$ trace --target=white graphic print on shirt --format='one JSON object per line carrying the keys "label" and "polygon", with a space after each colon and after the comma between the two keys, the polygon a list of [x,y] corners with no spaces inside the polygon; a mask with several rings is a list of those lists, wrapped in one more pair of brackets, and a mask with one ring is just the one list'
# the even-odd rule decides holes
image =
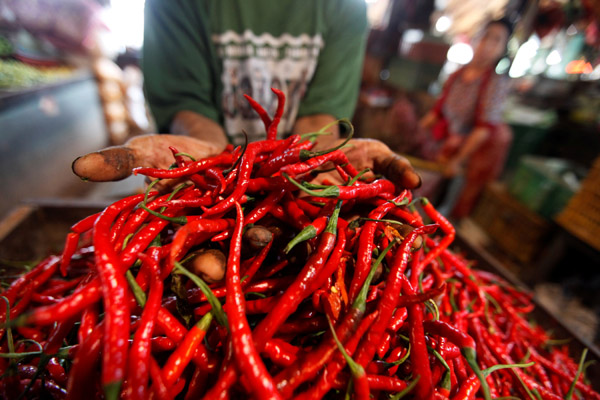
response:
{"label": "white graphic print on shirt", "polygon": [[277,105],[276,97],[269,88],[273,87],[282,90],[286,96],[286,105],[277,133],[289,133],[296,118],[300,101],[306,91],[307,84],[313,78],[319,53],[323,46],[323,41],[321,35],[310,36],[306,34],[295,36],[284,34],[276,38],[267,32],[256,36],[250,29],[241,34],[230,31],[211,36],[223,65],[221,80],[223,84],[222,103],[226,130],[235,145],[243,144],[244,140],[242,129],[246,131],[251,141],[265,138],[265,130],[261,120],[242,95],[249,94],[266,109],[270,116],[273,116]]}

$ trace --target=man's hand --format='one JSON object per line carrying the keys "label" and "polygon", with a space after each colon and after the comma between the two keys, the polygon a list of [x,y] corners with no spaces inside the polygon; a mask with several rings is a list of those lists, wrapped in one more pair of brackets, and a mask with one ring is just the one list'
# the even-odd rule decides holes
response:
{"label": "man's hand", "polygon": [[[146,135],[133,138],[123,146],[112,147],[80,157],[74,161],[72,167],[74,173],[83,179],[94,181],[111,181],[123,179],[131,175],[132,168],[141,167],[168,168],[174,161],[168,146],[172,146],[199,159],[220,153],[224,147],[215,144],[186,136],[174,135]],[[377,140],[369,139],[352,139],[344,150],[350,161],[359,171],[367,168],[371,169],[374,173],[383,175],[401,187],[413,189],[421,185],[420,178],[406,159],[394,153],[383,143]],[[332,180],[336,179],[335,173],[328,176]]]}
{"label": "man's hand", "polygon": [[[351,139],[348,143],[348,147],[343,150],[346,154],[351,164],[359,171],[369,168],[374,174],[382,175],[393,182],[400,187],[408,189],[413,189],[418,188],[421,184],[421,178],[415,171],[407,159],[393,152],[389,147],[379,140],[371,139]],[[329,178],[335,179],[333,175]]]}
{"label": "man's hand", "polygon": [[208,157],[219,153],[224,149],[224,145],[219,145],[187,136],[153,134],[134,137],[122,146],[111,147],[77,158],[72,165],[73,172],[83,179],[93,181],[114,181],[123,179],[131,175],[133,168],[138,167],[168,168],[174,161],[172,154],[169,150],[169,146],[175,147],[178,151],[187,153],[198,159]]}

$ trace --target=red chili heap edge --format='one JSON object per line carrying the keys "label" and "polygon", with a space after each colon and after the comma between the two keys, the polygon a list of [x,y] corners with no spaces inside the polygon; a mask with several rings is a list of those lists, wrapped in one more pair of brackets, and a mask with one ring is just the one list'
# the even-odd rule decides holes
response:
{"label": "red chili heap edge", "polygon": [[[530,298],[496,275],[470,268],[468,260],[448,249],[456,234],[453,226],[424,199],[416,199],[386,179],[364,180],[339,149],[318,153],[310,151],[314,142],[297,135],[281,140],[274,139],[285,99],[275,90],[280,103],[273,121],[255,101],[249,99],[266,126],[267,140],[250,143],[243,149],[230,146],[222,154],[196,161],[172,148],[176,164],[169,170],[142,168],[136,172],[154,178],[182,178],[192,182],[163,195],[155,192],[125,198],[71,226],[62,256],[50,256],[15,281],[1,294],[8,306],[1,309],[1,391],[3,398],[136,399],[252,398],[257,399],[297,398],[301,399],[342,398],[347,394],[358,399],[492,399],[600,399],[583,378],[584,357],[578,365],[569,357],[567,348],[526,319],[533,306]],[[192,272],[209,251],[223,258],[224,280],[209,283]],[[309,183],[328,162],[346,185]]]}

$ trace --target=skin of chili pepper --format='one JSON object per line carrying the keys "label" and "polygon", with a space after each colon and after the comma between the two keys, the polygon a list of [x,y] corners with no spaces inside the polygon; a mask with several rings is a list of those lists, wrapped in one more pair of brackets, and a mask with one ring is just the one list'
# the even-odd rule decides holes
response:
{"label": "skin of chili pepper", "polygon": [[475,399],[476,394],[480,387],[480,382],[476,375],[470,375],[463,383],[460,387],[459,391],[450,399],[453,400],[470,400]]}
{"label": "skin of chili pepper", "polygon": [[133,171],[134,175],[142,174],[149,177],[169,179],[186,177],[215,166],[232,164],[235,157],[230,153],[222,153],[218,155],[193,162],[191,162],[184,167],[171,169],[162,169],[143,167],[134,168]]}
{"label": "skin of chili pepper", "polygon": [[65,338],[69,333],[74,325],[75,321],[74,317],[65,320],[57,323],[49,334],[47,339],[43,347],[43,351],[47,354],[52,354],[57,353],[61,346]]}
{"label": "skin of chili pepper", "polygon": [[73,363],[69,373],[67,385],[67,399],[74,400],[84,400],[89,398],[89,388],[94,386],[94,374],[97,369],[97,365],[100,359],[101,350],[103,339],[103,329],[104,322],[101,322],[83,342],[81,342],[73,359]]}
{"label": "skin of chili pepper", "polygon": [[335,151],[311,158],[305,161],[287,165],[279,170],[283,173],[286,173],[292,176],[300,175],[310,171],[328,162],[332,162],[343,167],[345,172],[352,177],[358,176],[358,172],[348,161],[348,159],[344,152],[340,150],[335,150]]}
{"label": "skin of chili pepper", "polygon": [[203,340],[212,319],[212,314],[208,314],[198,322],[186,335],[183,340],[169,357],[166,362],[162,370],[162,374],[164,381],[167,386],[173,386],[179,378],[193,357],[199,344]]}
{"label": "skin of chili pepper", "polygon": [[[552,383],[548,375],[544,369],[539,362],[537,362],[531,366],[532,370],[536,374],[538,379],[543,386],[549,390],[554,390]],[[525,351],[518,346],[515,346],[515,353],[519,360],[525,358]]]}
{"label": "skin of chili pepper", "polygon": [[[557,366],[540,355],[535,349],[531,349],[530,352],[533,360],[539,363],[553,373],[554,373],[571,383],[574,379],[574,376],[570,376],[563,371]],[[586,399],[600,399],[600,394],[595,392],[587,385],[582,382],[582,378],[581,375],[575,385],[576,389],[580,390],[586,397]]]}
{"label": "skin of chili pepper", "polygon": [[[245,279],[242,283],[245,292],[250,292],[263,293],[282,290],[295,280],[293,276],[284,276],[286,277],[266,279],[245,285],[243,284],[249,279]],[[199,288],[194,288],[189,290],[188,291],[188,300],[191,304],[208,301]],[[223,286],[212,289],[214,295],[218,298],[223,298],[226,294],[226,288]],[[259,254],[260,255],[265,248],[263,248]]]}
{"label": "skin of chili pepper", "polygon": [[171,339],[167,337],[163,336],[156,336],[151,338],[150,343],[151,341],[151,351],[154,353],[172,350],[176,347],[176,343]]}
{"label": "skin of chili pepper", "polygon": [[[146,209],[139,208],[132,212],[124,225],[121,229],[118,238],[113,242],[115,251],[120,251],[126,238],[130,235],[135,233],[148,217],[150,215]],[[160,203],[168,198],[169,194],[165,194],[148,202],[146,205],[149,209],[153,210],[157,209]],[[134,207],[144,200],[144,195],[141,194],[133,197],[131,202],[123,207],[124,211],[130,206]],[[155,197],[158,192],[152,192]],[[147,196],[150,197],[151,193]]]}
{"label": "skin of chili pepper", "polygon": [[55,303],[59,301],[60,300],[56,298],[51,296],[45,296],[38,293],[32,293],[31,298],[32,302],[40,304],[51,304]]}
{"label": "skin of chili pepper", "polygon": [[298,348],[282,340],[278,339],[271,339],[266,343],[264,348],[263,353],[277,365],[282,367],[286,367],[292,365],[296,360],[296,355],[299,350]]}
{"label": "skin of chili pepper", "polygon": [[93,214],[79,221],[71,226],[70,230],[73,232],[81,234],[93,228],[93,226],[97,218],[100,214],[100,212]]}
{"label": "skin of chili pepper", "polygon": [[190,379],[190,383],[184,398],[184,400],[188,400],[197,399],[201,397],[205,392],[208,379],[208,375],[200,367],[196,366],[193,374]]}
{"label": "skin of chili pepper", "polygon": [[411,345],[411,350],[410,357],[413,367],[413,374],[420,377],[415,387],[415,394],[418,398],[425,399],[431,399],[433,395],[433,386],[430,365],[425,340],[423,325],[423,316],[422,305],[415,304],[408,307],[409,336]]}
{"label": "skin of chili pepper", "polygon": [[72,289],[81,283],[85,276],[81,276],[67,280],[55,280],[53,279],[48,281],[48,288],[39,293],[44,296],[49,296],[64,295],[68,290]]}
{"label": "skin of chili pepper", "polygon": [[332,251],[330,256],[322,270],[317,275],[311,284],[309,290],[313,291],[322,286],[328,278],[330,278],[337,269],[339,267],[341,258],[344,253],[346,242],[346,237],[345,230],[347,223],[343,220],[339,218],[338,223],[337,240],[334,248]]}
{"label": "skin of chili pepper", "polygon": [[232,239],[227,263],[226,280],[227,291],[226,300],[226,311],[230,325],[231,339],[236,363],[240,371],[244,371],[249,381],[253,393],[261,399],[276,399],[280,397],[266,368],[260,357],[253,340],[252,335],[245,313],[245,301],[240,280],[240,263],[242,240],[242,230],[244,218],[241,206],[236,202],[237,221]]}
{"label": "skin of chili pepper", "polygon": [[[322,398],[332,387],[335,379],[339,373],[345,366],[345,361],[341,353],[338,352],[327,364],[324,371],[320,376],[317,382],[311,386],[308,390],[295,397],[298,400]],[[355,332],[344,346],[347,352],[353,354],[360,340],[369,329],[377,318],[378,312],[376,311],[363,318]]]}
{"label": "skin of chili pepper", "polygon": [[96,252],[96,263],[101,282],[105,315],[103,354],[102,355],[102,383],[108,398],[116,398],[125,375],[127,361],[130,314],[128,302],[128,285],[123,274],[119,259],[110,242],[110,226],[122,208],[126,205],[128,201],[119,201],[106,208],[98,218],[94,227],[93,239]]}
{"label": "skin of chili pepper", "polygon": [[295,200],[290,198],[292,196],[287,196],[288,198],[283,204],[285,211],[290,219],[299,221],[301,225],[305,226],[310,225],[311,221],[304,212],[299,206]]}
{"label": "skin of chili pepper", "polygon": [[34,340],[38,342],[40,342],[45,338],[45,334],[38,329],[30,327],[16,327],[17,332],[22,336],[27,339]]}
{"label": "skin of chili pepper", "polygon": [[202,219],[198,219],[190,222],[179,229],[173,238],[171,246],[169,260],[161,274],[161,279],[165,279],[171,272],[174,266],[174,262],[181,256],[181,251],[185,244],[187,237],[193,233],[198,233],[202,232],[211,233],[216,233],[228,229],[233,226],[234,221],[229,219],[225,220],[221,219],[216,220]]}
{"label": "skin of chili pepper", "polygon": [[[18,296],[23,291],[26,286],[30,284],[33,279],[49,268],[54,268],[53,266],[60,261],[60,258],[56,256],[49,256],[42,261],[29,272],[19,277],[19,278],[12,282],[10,286],[2,292],[2,296],[7,298],[11,307],[14,306],[15,301]],[[0,307],[0,319],[3,320],[6,314],[6,307]]]}
{"label": "skin of chili pepper", "polygon": [[319,316],[315,316],[315,317],[294,321],[287,322],[280,325],[279,329],[277,331],[278,335],[284,335],[289,334],[300,335],[314,332],[318,332],[323,330],[327,328],[328,324],[326,318]]}
{"label": "skin of chili pepper", "polygon": [[397,252],[389,274],[383,296],[378,304],[378,317],[371,330],[367,333],[358,350],[356,359],[358,363],[364,367],[373,357],[377,346],[380,342],[387,327],[394,311],[402,283],[401,278],[408,262],[410,251],[412,244],[418,235],[423,234],[430,233],[435,230],[435,226],[419,227],[414,230],[405,238]]}
{"label": "skin of chili pepper", "polygon": [[275,191],[270,192],[268,196],[264,199],[250,212],[245,220],[245,225],[251,224],[255,223],[265,216],[276,204],[280,202],[286,193],[288,189],[284,186]]}
{"label": "skin of chili pepper", "polygon": [[274,117],[269,125],[267,132],[267,140],[274,141],[277,136],[277,129],[282,115],[284,110],[285,102],[285,95],[279,90],[275,88],[272,88],[273,93],[275,93],[278,99],[278,104],[275,116]]}
{"label": "skin of chili pepper", "polygon": [[[375,375],[367,374],[366,378],[368,382],[370,389],[375,390],[395,393],[403,390],[407,387],[407,383],[399,378],[382,375]],[[346,389],[348,382],[349,376],[342,376],[338,375],[333,384],[333,388],[340,390]]]}
{"label": "skin of chili pepper", "polygon": [[268,130],[271,123],[271,119],[267,113],[264,109],[258,102],[248,95],[244,94],[245,99],[246,99],[257,114],[258,114],[262,121],[265,127],[265,130],[269,131]]}
{"label": "skin of chili pepper", "polygon": [[52,380],[61,386],[64,386],[67,382],[68,377],[62,365],[58,361],[58,360],[55,356],[48,361],[46,368]]}
{"label": "skin of chili pepper", "polygon": [[301,198],[297,198],[296,197],[295,202],[300,209],[309,217],[314,219],[315,218],[316,218],[320,211],[320,208],[308,202]]}
{"label": "skin of chili pepper", "polygon": [[255,159],[259,152],[268,152],[273,150],[277,145],[277,141],[265,141],[261,142],[256,142],[248,144],[247,148],[243,156],[239,166],[238,178],[237,183],[231,195],[211,208],[204,208],[205,216],[214,215],[218,213],[224,212],[232,208],[240,197],[245,194],[250,178]]}
{"label": "skin of chili pepper", "polygon": [[[383,203],[368,214],[369,220],[366,221],[361,231],[354,275],[349,288],[349,297],[351,302],[354,301],[367,276],[371,266],[371,262],[374,245],[374,237],[377,224],[374,220],[382,219],[395,205],[390,202]],[[406,191],[404,191],[394,199],[397,202],[402,201],[406,195]]]}
{"label": "skin of chili pepper", "polygon": [[266,341],[270,339],[287,317],[294,312],[299,304],[310,294],[310,290],[313,282],[325,264],[328,257],[335,245],[336,239],[336,234],[325,231],[322,235],[317,250],[312,254],[295,281],[290,286],[282,296],[281,299],[266,317],[258,324],[254,330],[254,337],[257,348],[261,350]]}
{"label": "skin of chili pepper", "polygon": [[160,400],[170,400],[174,397],[170,391],[170,388],[166,384],[162,376],[160,367],[154,357],[150,357],[150,362],[149,369],[152,382],[151,390],[154,397]]}
{"label": "skin of chili pepper", "polygon": [[[271,240],[259,253],[246,271],[242,272],[243,276],[248,276],[241,284],[243,289],[248,288],[254,276],[260,267],[263,263],[273,244],[273,240]],[[255,291],[261,287],[257,285],[252,285],[254,289],[249,291]],[[273,287],[269,285],[264,289],[272,289]]]}
{"label": "skin of chili pepper", "polygon": [[144,399],[148,397],[147,389],[149,377],[149,372],[148,367],[151,354],[151,339],[155,322],[161,303],[163,291],[163,282],[159,277],[160,272],[159,267],[160,247],[151,247],[145,261],[148,266],[151,273],[150,290],[141,316],[140,323],[134,335],[133,342],[130,351],[127,386],[125,392],[128,398],[137,399]]}
{"label": "skin of chili pepper", "polygon": [[72,257],[76,250],[78,245],[79,239],[79,234],[71,232],[67,234],[63,252],[61,257],[60,270],[61,274],[63,277],[67,275],[67,269]]}
{"label": "skin of chili pepper", "polygon": [[[122,230],[129,218],[133,210],[134,205],[131,206],[121,212],[121,213],[113,225],[111,229],[111,234],[110,239],[111,243],[115,243],[119,237]],[[120,251],[121,248],[115,247],[115,251]]]}
{"label": "skin of chili pepper", "polygon": [[[284,139],[279,141],[280,145],[275,149],[267,160],[264,164],[260,166],[259,170],[260,169],[267,164],[272,160],[280,156],[289,149],[298,147],[302,148],[306,148],[306,146],[313,148],[314,144],[308,140],[302,141],[301,135],[294,134]],[[255,175],[260,176],[258,173],[259,171]]]}
{"label": "skin of chili pepper", "polygon": [[257,170],[255,177],[268,177],[279,171],[283,167],[292,163],[296,163],[301,161],[300,156],[301,148],[295,147],[297,148],[290,148],[286,151],[278,156],[272,157]]}

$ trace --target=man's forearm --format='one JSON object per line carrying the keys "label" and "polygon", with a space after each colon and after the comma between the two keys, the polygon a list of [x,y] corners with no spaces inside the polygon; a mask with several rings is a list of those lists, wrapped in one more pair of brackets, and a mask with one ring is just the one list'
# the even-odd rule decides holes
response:
{"label": "man's forearm", "polygon": [[[294,134],[301,134],[320,131],[320,129],[329,124],[336,121],[336,119],[333,115],[327,114],[316,114],[314,115],[304,116],[297,119],[292,130]],[[335,141],[340,137],[338,124],[334,124],[327,130],[333,134],[329,135],[319,136],[317,139],[316,149],[324,149],[332,146]]]}
{"label": "man's forearm", "polygon": [[171,133],[173,134],[190,136],[207,142],[210,142],[223,149],[228,144],[228,140],[224,130],[220,125],[211,119],[192,111],[180,111],[175,116],[171,124]]}

